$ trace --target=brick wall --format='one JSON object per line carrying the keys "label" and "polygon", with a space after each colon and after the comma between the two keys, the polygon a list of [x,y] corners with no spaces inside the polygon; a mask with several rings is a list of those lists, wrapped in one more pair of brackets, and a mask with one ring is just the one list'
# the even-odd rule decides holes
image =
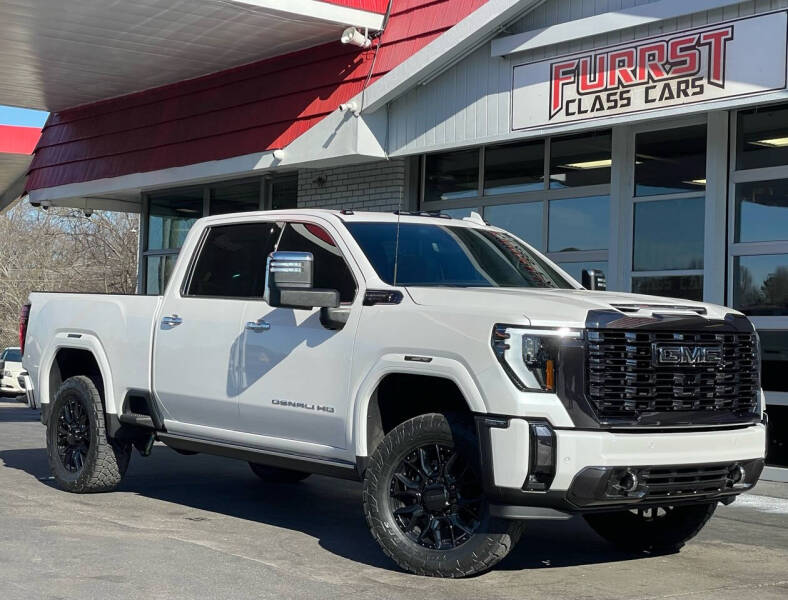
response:
{"label": "brick wall", "polygon": [[408,203],[408,171],[406,159],[396,159],[325,169],[303,169],[299,171],[298,194],[298,208],[309,208],[347,209],[377,211],[394,211],[401,207],[405,210],[412,209]]}

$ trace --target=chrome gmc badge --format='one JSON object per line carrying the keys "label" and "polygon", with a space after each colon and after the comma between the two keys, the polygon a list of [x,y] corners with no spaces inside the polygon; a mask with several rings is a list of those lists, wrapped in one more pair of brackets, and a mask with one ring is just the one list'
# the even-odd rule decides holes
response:
{"label": "chrome gmc badge", "polygon": [[655,344],[653,355],[658,365],[681,365],[700,366],[717,365],[722,362],[723,354],[722,345],[671,345]]}

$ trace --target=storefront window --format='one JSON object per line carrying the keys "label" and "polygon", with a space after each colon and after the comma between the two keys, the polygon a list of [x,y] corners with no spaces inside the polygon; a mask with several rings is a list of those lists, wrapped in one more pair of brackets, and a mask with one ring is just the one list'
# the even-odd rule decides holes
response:
{"label": "storefront window", "polygon": [[703,124],[686,127],[674,128],[645,132],[635,136],[635,196],[643,196],[704,191],[706,186],[706,132],[707,126]]}
{"label": "storefront window", "polygon": [[734,307],[751,316],[779,316],[788,315],[788,254],[775,254],[771,255],[739,256],[734,259]]}
{"label": "storefront window", "polygon": [[168,254],[166,255],[153,255],[146,258],[147,265],[146,272],[146,279],[147,283],[146,292],[149,295],[160,295],[164,293],[165,288],[174,268],[177,258],[177,254]]}
{"label": "storefront window", "polygon": [[425,191],[424,198],[426,202],[474,197],[478,195],[479,179],[479,149],[474,149],[440,154],[427,155],[425,169]]}
{"label": "storefront window", "polygon": [[611,135],[610,130],[598,133],[550,138],[550,188],[555,189],[605,184],[609,184],[612,164],[611,145]]}
{"label": "storefront window", "polygon": [[788,331],[761,330],[759,334],[761,343],[762,359],[762,388],[769,390],[783,392],[788,392],[788,377],[786,373],[788,369]]}
{"label": "storefront window", "polygon": [[610,202],[608,196],[594,196],[590,197],[550,200],[549,207],[548,248],[549,252],[558,252],[607,249],[609,242]]}
{"label": "storefront window", "polygon": [[150,195],[147,248],[150,250],[159,249],[176,249],[182,246],[188,232],[196,220],[203,216],[203,189],[196,189],[187,191]]}
{"label": "storefront window", "polygon": [[493,195],[525,192],[544,189],[544,141],[531,142],[485,147],[484,190],[484,195]]}
{"label": "storefront window", "polygon": [[704,197],[639,202],[635,204],[634,242],[633,247],[633,271],[653,271],[687,269],[704,269]]}
{"label": "storefront window", "polygon": [[512,233],[538,249],[542,248],[543,214],[544,202],[536,202],[489,206],[485,208],[484,217],[489,223]]}
{"label": "storefront window", "polygon": [[638,276],[632,278],[632,292],[635,293],[653,295],[701,301],[703,298],[703,279],[702,275],[689,275],[685,276]]}
{"label": "storefront window", "polygon": [[788,179],[765,181],[736,184],[735,209],[735,242],[773,241],[788,240]]}
{"label": "storefront window", "polygon": [[580,283],[582,283],[582,275],[583,271],[591,269],[601,270],[607,275],[608,267],[608,261],[588,261],[586,262],[562,262],[558,263],[564,271],[571,275],[574,279]]}
{"label": "storefront window", "polygon": [[244,212],[260,210],[261,188],[260,179],[255,181],[240,183],[234,183],[216,187],[211,189],[210,196],[209,215],[217,215],[240,212]]}
{"label": "storefront window", "polygon": [[274,210],[296,208],[297,204],[298,190],[298,172],[274,176],[271,181],[271,209]]}
{"label": "storefront window", "polygon": [[785,165],[788,164],[788,104],[739,112],[738,117],[737,146],[737,169],[742,170]]}

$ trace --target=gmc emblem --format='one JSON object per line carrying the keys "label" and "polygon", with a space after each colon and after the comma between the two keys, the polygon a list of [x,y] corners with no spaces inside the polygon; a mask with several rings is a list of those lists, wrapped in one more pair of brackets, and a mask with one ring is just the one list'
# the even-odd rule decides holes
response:
{"label": "gmc emblem", "polygon": [[655,349],[654,356],[658,365],[689,365],[693,366],[710,365],[719,365],[722,361],[722,349],[721,345],[711,346],[673,345],[661,345],[655,344]]}

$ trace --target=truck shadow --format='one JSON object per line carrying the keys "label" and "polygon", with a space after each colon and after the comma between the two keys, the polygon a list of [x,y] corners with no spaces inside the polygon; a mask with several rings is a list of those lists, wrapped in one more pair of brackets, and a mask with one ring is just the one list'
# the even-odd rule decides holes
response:
{"label": "truck shadow", "polygon": [[[361,510],[361,487],[359,483],[314,476],[299,484],[273,484],[261,482],[243,462],[203,455],[182,456],[165,447],[155,446],[152,460],[143,460],[136,453],[120,490],[168,503],[248,521],[251,528],[256,523],[305,533],[319,540],[320,546],[329,552],[350,560],[379,568],[396,569],[395,564],[386,558],[371,537]],[[566,521],[529,523],[518,546],[496,569],[501,570],[539,569],[619,562],[643,557],[618,551],[598,537],[579,517]],[[0,459],[5,467],[24,471],[40,480],[40,484],[55,487],[49,476],[45,449],[0,450]],[[75,501],[84,501],[84,497],[75,497]]]}

